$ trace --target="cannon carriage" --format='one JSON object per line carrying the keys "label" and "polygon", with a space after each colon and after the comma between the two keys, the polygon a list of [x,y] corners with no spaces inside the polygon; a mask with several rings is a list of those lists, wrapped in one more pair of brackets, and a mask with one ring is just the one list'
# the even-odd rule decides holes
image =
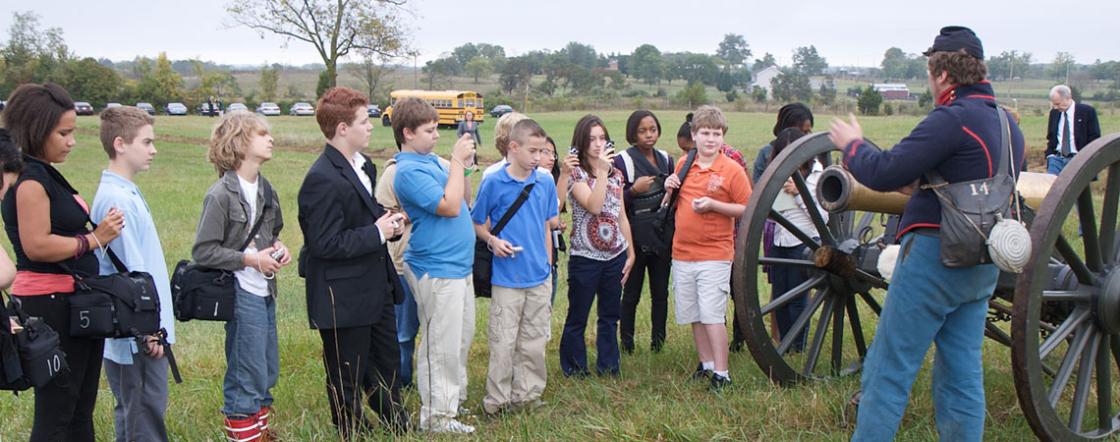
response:
{"label": "cannon carriage", "polygon": [[[773,159],[753,191],[740,225],[732,278],[738,321],[746,336],[748,349],[763,372],[773,381],[783,385],[856,375],[872,339],[889,283],[878,270],[880,256],[895,240],[899,215],[909,197],[899,193],[870,191],[839,167],[842,152],[828,140],[826,132],[802,137]],[[1033,249],[1029,264],[1020,275],[1002,273],[991,300],[985,335],[1011,348],[1012,368],[1021,409],[1037,436],[1045,440],[1090,440],[1120,435],[1120,392],[1114,379],[1120,375],[1120,246],[1116,233],[1120,200],[1120,133],[1103,137],[1080,151],[1059,177],[1023,172],[1018,188],[1026,203],[1023,214],[1030,230]],[[768,220],[782,226],[809,247],[802,259],[763,257],[764,230]],[[820,237],[804,232],[774,209],[786,181],[792,179]],[[765,266],[797,266],[809,270],[808,280],[787,292],[766,296]],[[775,336],[770,313],[799,296],[806,296],[805,308],[785,336]],[[814,158],[827,168],[811,189],[799,169]],[[808,339],[803,349],[794,352],[800,339]],[[818,213],[818,206],[828,213],[827,219]]]}

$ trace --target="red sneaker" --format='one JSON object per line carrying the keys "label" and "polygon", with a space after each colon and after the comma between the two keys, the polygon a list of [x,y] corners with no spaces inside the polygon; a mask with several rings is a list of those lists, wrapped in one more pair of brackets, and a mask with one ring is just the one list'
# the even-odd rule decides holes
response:
{"label": "red sneaker", "polygon": [[260,409],[256,415],[262,435],[261,442],[277,442],[279,439],[276,432],[269,428],[269,422],[272,411],[271,406],[265,406]]}
{"label": "red sneaker", "polygon": [[227,438],[229,442],[262,442],[262,433],[257,415],[252,415],[241,418],[236,418],[226,417],[224,421]]}

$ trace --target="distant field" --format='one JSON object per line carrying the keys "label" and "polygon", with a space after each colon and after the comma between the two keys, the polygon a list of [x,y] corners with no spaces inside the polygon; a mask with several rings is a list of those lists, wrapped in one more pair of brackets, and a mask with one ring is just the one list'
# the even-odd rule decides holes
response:
{"label": "distant field", "polygon": [[[548,347],[549,382],[544,398],[549,405],[539,410],[493,420],[470,418],[480,431],[470,438],[435,438],[439,440],[847,440],[852,429],[842,420],[842,406],[859,384],[856,378],[784,389],[773,386],[746,353],[733,354],[730,363],[735,386],[720,396],[709,394],[705,387],[684,381],[696,364],[689,329],[671,324],[665,350],[659,354],[649,353],[648,295],[639,307],[637,353],[623,357],[621,378],[566,379],[559,374],[557,356],[559,339],[567,309],[564,262],[552,319],[552,338]],[[204,192],[217,176],[205,159],[205,143],[215,118],[159,116],[156,125],[158,154],[151,171],[137,179],[153,211],[169,267],[189,255]],[[337,441],[328,413],[319,339],[307,326],[303,282],[290,267],[279,274],[278,322],[281,353],[281,378],[275,390],[276,412],[273,423],[287,441]],[[186,383],[172,386],[168,422],[173,440],[200,441],[224,440],[221,433],[221,379],[225,366],[222,354],[224,332],[218,323],[178,323],[179,341],[176,350]],[[285,224],[281,239],[294,251],[302,244],[295,200],[302,179],[323,143],[313,118],[283,117],[269,118],[278,147],[274,157],[263,169],[280,195]],[[988,406],[986,440],[1018,441],[1034,439],[1019,409],[1012,384],[1008,350],[990,341],[985,344],[985,377]],[[80,117],[77,148],[60,168],[85,198],[92,199],[105,158],[96,138],[97,117]],[[928,367],[918,377],[898,441],[923,441],[936,439]],[[759,146],[770,140],[774,114],[730,112],[728,141],[752,160]],[[480,411],[488,357],[486,340],[488,300],[478,300],[476,333],[469,364],[470,392],[467,407]],[[3,440],[26,440],[31,425],[33,393],[0,396],[0,434]],[[868,137],[885,148],[903,138],[919,117],[860,118]],[[564,150],[581,111],[533,114]],[[95,415],[98,440],[112,439],[112,395],[103,381]],[[673,138],[684,116],[684,111],[658,112],[664,132],[658,146],[678,155]],[[395,151],[390,129],[377,126],[369,150],[379,166]],[[1026,115],[1022,124],[1031,150],[1037,154],[1043,148],[1045,117]],[[624,147],[624,126],[628,111],[599,112],[619,146]],[[497,160],[490,119],[482,127],[483,147],[479,153],[484,164]],[[1120,117],[1108,112],[1102,118],[1103,133],[1120,131]],[[455,132],[444,130],[437,151],[447,154]],[[417,392],[406,392],[406,406],[415,416],[420,403]],[[830,115],[818,115],[815,130],[827,130]],[[411,434],[404,440],[428,440],[423,434]],[[587,338],[593,342],[595,331],[591,326]],[[389,439],[386,434],[374,434],[377,440]]]}

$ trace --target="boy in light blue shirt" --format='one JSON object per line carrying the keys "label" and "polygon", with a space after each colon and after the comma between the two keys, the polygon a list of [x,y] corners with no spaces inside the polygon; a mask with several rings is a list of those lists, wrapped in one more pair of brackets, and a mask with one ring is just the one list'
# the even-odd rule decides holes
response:
{"label": "boy in light blue shirt", "polygon": [[[489,328],[490,357],[485,397],[483,401],[485,412],[489,415],[520,408],[534,408],[544,403],[540,399],[547,381],[545,354],[550,331],[551,299],[551,224],[558,220],[557,191],[551,177],[535,172],[541,158],[548,150],[546,134],[536,121],[527,119],[517,122],[511,131],[507,153],[508,165],[483,179],[472,213],[476,234],[494,253],[492,268],[492,296],[489,313],[489,323],[503,326]],[[491,233],[527,189],[527,197],[496,235]]]}
{"label": "boy in light blue shirt", "polygon": [[431,105],[418,98],[406,98],[395,103],[392,121],[394,136],[402,151],[396,155],[397,167],[394,188],[411,224],[411,236],[404,255],[404,275],[416,300],[422,338],[417,351],[417,377],[421,401],[420,430],[434,433],[473,433],[475,428],[456,419],[465,410],[460,406],[467,398],[467,358],[474,334],[474,301],[472,275],[474,252],[474,232],[463,193],[469,186],[465,176],[468,164],[473,162],[475,142],[472,136],[465,134],[457,140],[452,152],[450,169],[442,166],[433,150],[439,137],[437,127],[439,115]]}
{"label": "boy in light blue shirt", "polygon": [[[124,213],[125,221],[121,235],[107,245],[129,270],[150,273],[154,280],[160,303],[160,325],[166,332],[168,342],[175,343],[174,324],[168,272],[161,245],[148,205],[133,180],[138,173],[148,170],[156,152],[154,145],[153,118],[140,109],[131,106],[109,109],[101,113],[100,136],[103,146],[110,159],[108,169],[104,171],[90,213],[91,219],[102,219],[113,207]],[[158,336],[145,336],[140,338],[106,339],[104,354],[105,371],[116,402],[114,412],[116,441],[168,441],[164,420],[168,399],[168,362]],[[97,251],[101,276],[117,272],[106,253]]]}

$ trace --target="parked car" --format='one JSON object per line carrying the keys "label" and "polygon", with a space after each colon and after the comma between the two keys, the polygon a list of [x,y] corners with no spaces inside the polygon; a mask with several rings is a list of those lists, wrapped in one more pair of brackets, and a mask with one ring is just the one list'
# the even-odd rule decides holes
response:
{"label": "parked car", "polygon": [[203,102],[198,105],[198,114],[202,116],[215,116],[219,115],[219,111],[218,107],[207,102]]}
{"label": "parked car", "polygon": [[140,102],[136,104],[136,107],[147,112],[150,115],[156,115],[156,110],[154,106],[150,103],[144,102]]}
{"label": "parked car", "polygon": [[514,111],[512,107],[508,105],[497,105],[490,111],[490,115],[496,118],[499,118],[505,114],[510,113]]}
{"label": "parked car", "polygon": [[105,109],[109,109],[122,106],[122,104],[115,102],[109,102],[111,103],[107,103]]}
{"label": "parked car", "polygon": [[180,116],[184,116],[188,114],[188,110],[187,106],[182,103],[178,102],[171,102],[173,103],[168,103],[165,109],[165,113],[168,115]]}
{"label": "parked car", "polygon": [[276,103],[272,102],[263,102],[257,107],[256,112],[259,114],[267,116],[277,116],[281,115],[281,109]]}
{"label": "parked car", "polygon": [[94,115],[94,109],[90,103],[86,102],[74,102],[76,114],[79,115]]}
{"label": "parked car", "polygon": [[289,115],[296,116],[314,116],[314,110],[313,106],[309,103],[305,102],[297,102],[292,105],[289,110]]}
{"label": "parked car", "polygon": [[369,104],[368,107],[368,116],[371,118],[378,118],[381,116],[382,112],[377,104]]}
{"label": "parked car", "polygon": [[243,103],[239,102],[235,103],[233,103],[228,106],[226,110],[228,112],[236,111],[240,110],[244,111],[248,110],[247,106]]}

